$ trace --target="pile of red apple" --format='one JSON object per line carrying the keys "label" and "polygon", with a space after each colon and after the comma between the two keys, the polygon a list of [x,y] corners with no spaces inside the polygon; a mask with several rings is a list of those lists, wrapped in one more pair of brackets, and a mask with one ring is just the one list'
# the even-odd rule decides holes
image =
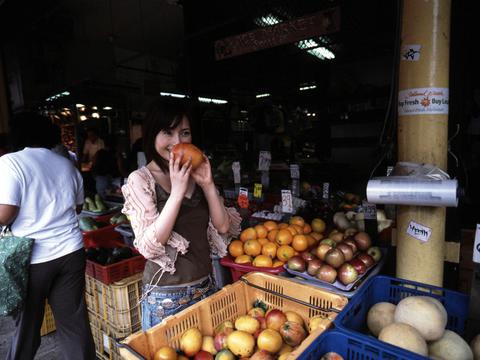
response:
{"label": "pile of red apple", "polygon": [[352,229],[348,229],[343,232],[335,230],[330,233],[328,238],[321,240],[318,245],[307,251],[302,252],[288,260],[287,265],[288,269],[299,272],[305,272],[309,275],[327,283],[333,283],[337,280],[345,286],[354,282],[370,268],[380,261],[382,254],[380,247],[372,246],[372,240],[368,233]]}

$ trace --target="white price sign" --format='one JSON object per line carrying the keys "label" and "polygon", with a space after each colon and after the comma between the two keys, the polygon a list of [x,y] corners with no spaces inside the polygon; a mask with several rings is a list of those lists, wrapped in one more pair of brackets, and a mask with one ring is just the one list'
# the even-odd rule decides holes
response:
{"label": "white price sign", "polygon": [[297,164],[291,164],[290,166],[291,178],[294,179],[300,179],[300,174],[299,165]]}
{"label": "white price sign", "polygon": [[364,218],[367,220],[375,220],[377,219],[376,212],[376,205],[368,202],[364,201],[362,205],[363,206],[364,214]]}
{"label": "white price sign", "polygon": [[232,163],[232,168],[234,175],[234,183],[236,184],[240,184],[241,182],[241,178],[240,171],[241,167],[240,166],[240,162],[237,161]]}
{"label": "white price sign", "polygon": [[322,195],[323,199],[329,199],[330,184],[328,182],[324,182],[326,183],[323,183]]}
{"label": "white price sign", "polygon": [[260,151],[259,154],[259,161],[258,170],[263,171],[268,171],[270,167],[271,159],[271,153],[268,151]]}
{"label": "white price sign", "polygon": [[291,190],[281,190],[282,206],[282,212],[287,213],[293,213],[293,200]]}
{"label": "white price sign", "polygon": [[480,224],[477,224],[476,232],[475,237],[473,253],[473,262],[480,264]]}

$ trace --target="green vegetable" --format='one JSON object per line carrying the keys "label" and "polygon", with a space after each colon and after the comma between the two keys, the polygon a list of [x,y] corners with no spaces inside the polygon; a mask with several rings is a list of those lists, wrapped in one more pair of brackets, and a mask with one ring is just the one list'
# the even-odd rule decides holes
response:
{"label": "green vegetable", "polygon": [[128,220],[127,218],[124,214],[120,213],[118,213],[114,215],[110,218],[110,223],[113,224],[118,224],[129,221]]}
{"label": "green vegetable", "polygon": [[89,197],[86,197],[85,200],[85,204],[88,209],[88,211],[98,211],[97,206],[93,200]]}
{"label": "green vegetable", "polygon": [[90,231],[97,230],[98,228],[98,227],[93,219],[89,217],[80,217],[79,220],[79,226],[82,231]]}
{"label": "green vegetable", "polygon": [[95,197],[95,204],[98,212],[99,211],[106,211],[107,209],[107,207],[103,202],[99,194],[96,194]]}

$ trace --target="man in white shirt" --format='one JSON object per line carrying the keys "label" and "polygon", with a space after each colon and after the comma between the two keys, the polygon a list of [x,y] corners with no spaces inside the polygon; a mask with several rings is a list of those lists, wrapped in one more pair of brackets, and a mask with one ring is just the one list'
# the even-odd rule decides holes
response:
{"label": "man in white shirt", "polygon": [[45,303],[47,299],[53,311],[61,350],[65,358],[79,360],[95,359],[95,349],[84,298],[85,279],[84,274],[86,264],[82,233],[79,228],[77,215],[81,210],[84,195],[82,177],[70,160],[49,150],[57,141],[53,135],[53,126],[48,119],[33,113],[25,113],[15,118],[11,126],[12,134],[17,149],[23,149],[4,155],[0,159],[0,225],[11,225],[12,233],[17,236],[34,238],[34,245],[30,264],[27,296],[21,309],[15,316],[16,330],[6,359],[33,359],[40,344],[40,331],[44,314]]}
{"label": "man in white shirt", "polygon": [[87,130],[87,138],[84,145],[83,152],[83,162],[91,163],[97,151],[105,148],[104,142],[98,135],[95,129],[92,128]]}

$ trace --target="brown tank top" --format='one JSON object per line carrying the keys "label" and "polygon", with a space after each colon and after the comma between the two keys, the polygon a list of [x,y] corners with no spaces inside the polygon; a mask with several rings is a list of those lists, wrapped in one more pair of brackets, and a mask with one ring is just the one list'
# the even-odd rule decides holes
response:
{"label": "brown tank top", "polygon": [[[178,254],[175,264],[175,274],[164,273],[157,285],[175,285],[192,282],[210,274],[212,270],[210,255],[210,248],[207,237],[207,231],[209,220],[209,213],[208,204],[201,189],[197,185],[191,197],[192,198],[184,198],[175,224],[173,230],[189,241],[189,248],[185,255]],[[151,261],[147,261],[144,272],[143,279],[144,284],[155,284],[159,275],[159,266]],[[168,198],[169,194],[159,185],[155,184],[158,211],[161,212]],[[153,278],[156,273],[158,274]]]}

